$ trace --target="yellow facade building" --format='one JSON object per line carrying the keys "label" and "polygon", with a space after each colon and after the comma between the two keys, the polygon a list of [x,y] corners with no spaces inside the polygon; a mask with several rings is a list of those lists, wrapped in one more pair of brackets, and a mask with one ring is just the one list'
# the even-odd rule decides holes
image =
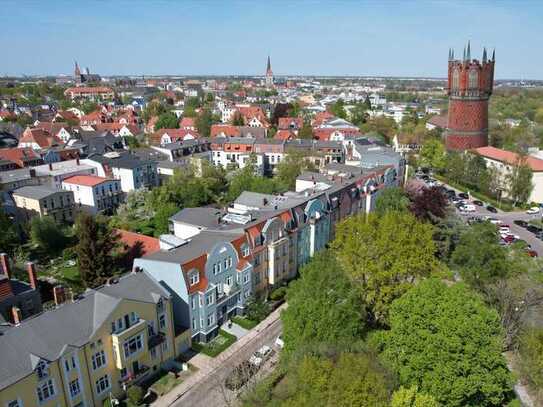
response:
{"label": "yellow facade building", "polygon": [[140,383],[163,369],[169,369],[175,365],[174,358],[190,346],[190,331],[175,325],[171,294],[145,272],[134,272],[95,290],[89,290],[72,302],[65,303],[52,310],[29,319],[16,326],[5,329],[0,336],[0,406],[13,407],[44,406],[102,406],[105,399],[122,397],[129,386]]}

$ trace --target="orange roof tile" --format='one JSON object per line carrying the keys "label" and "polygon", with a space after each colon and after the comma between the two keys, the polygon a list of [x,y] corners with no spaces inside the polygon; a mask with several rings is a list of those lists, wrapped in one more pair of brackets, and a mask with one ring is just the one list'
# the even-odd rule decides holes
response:
{"label": "orange roof tile", "polygon": [[66,178],[62,182],[79,185],[84,186],[88,186],[92,187],[98,185],[107,181],[109,181],[109,179],[101,177],[90,175],[77,175]]}
{"label": "orange roof tile", "polygon": [[133,248],[138,242],[141,246],[141,256],[150,254],[159,251],[160,247],[159,240],[156,238],[133,232],[119,229],[115,229],[115,231],[118,235],[120,241],[130,248]]}
{"label": "orange roof tile", "polygon": [[[489,146],[477,148],[473,150],[475,153],[487,158],[502,162],[506,164],[512,165],[516,165],[518,163],[519,157],[516,153],[504,150]],[[526,158],[526,164],[535,172],[543,172],[543,160],[534,157],[528,156]]]}

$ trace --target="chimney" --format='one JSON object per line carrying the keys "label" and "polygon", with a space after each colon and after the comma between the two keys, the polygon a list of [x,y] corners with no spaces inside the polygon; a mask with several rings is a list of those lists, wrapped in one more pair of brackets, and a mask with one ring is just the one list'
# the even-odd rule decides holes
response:
{"label": "chimney", "polygon": [[35,178],[36,176],[36,172],[34,168],[33,168],[29,170],[29,174],[31,178]]}
{"label": "chimney", "polygon": [[49,170],[52,171],[53,170],[53,166],[52,163],[49,163],[48,166],[49,166]]}
{"label": "chimney", "polygon": [[32,262],[28,262],[27,265],[27,269],[29,281],[31,286],[34,290],[38,290],[38,282],[36,268],[35,264]]}
{"label": "chimney", "polygon": [[2,272],[8,279],[11,278],[11,272],[8,255],[5,253],[1,253],[0,256],[0,265]]}
{"label": "chimney", "polygon": [[66,294],[65,289],[62,285],[58,285],[53,287],[53,294],[55,303],[57,306],[66,302]]}
{"label": "chimney", "polygon": [[15,325],[19,325],[21,322],[23,318],[22,319],[22,314],[21,310],[17,306],[13,306],[12,309],[12,317]]}
{"label": "chimney", "polygon": [[80,163],[80,159],[78,158],[76,158],[76,165],[78,165],[79,167]]}

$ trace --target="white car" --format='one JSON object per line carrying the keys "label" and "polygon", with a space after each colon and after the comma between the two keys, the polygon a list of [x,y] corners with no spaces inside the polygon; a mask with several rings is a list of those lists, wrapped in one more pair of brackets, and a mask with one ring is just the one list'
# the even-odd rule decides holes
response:
{"label": "white car", "polygon": [[260,349],[259,348],[255,354],[256,355],[263,358],[266,358],[272,351],[271,347],[267,345],[263,345]]}
{"label": "white car", "polygon": [[460,210],[464,212],[475,212],[476,210],[475,206],[471,204],[467,204],[460,207]]}
{"label": "white car", "polygon": [[510,232],[510,228],[506,226],[500,226],[499,229],[499,233],[502,234],[504,233],[509,234]]}
{"label": "white car", "polygon": [[526,212],[528,214],[538,214],[540,210],[538,207],[533,207],[529,208]]}
{"label": "white car", "polygon": [[284,348],[284,342],[281,336],[280,336],[276,338],[275,343],[280,349]]}
{"label": "white car", "polygon": [[249,362],[250,363],[255,366],[259,368],[263,361],[263,359],[255,354],[254,354],[250,357]]}

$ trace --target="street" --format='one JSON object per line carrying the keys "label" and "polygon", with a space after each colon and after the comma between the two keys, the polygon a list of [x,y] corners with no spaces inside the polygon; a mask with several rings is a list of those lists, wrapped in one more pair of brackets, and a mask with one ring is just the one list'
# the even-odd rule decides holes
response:
{"label": "street", "polygon": [[211,360],[209,366],[200,370],[166,395],[155,401],[152,406],[200,406],[211,407],[231,405],[234,398],[233,393],[226,389],[224,385],[225,380],[236,366],[247,359],[264,344],[278,350],[274,343],[277,337],[281,334],[282,326],[279,316],[281,311],[287,305],[285,304],[276,310],[256,327],[217,357]]}

